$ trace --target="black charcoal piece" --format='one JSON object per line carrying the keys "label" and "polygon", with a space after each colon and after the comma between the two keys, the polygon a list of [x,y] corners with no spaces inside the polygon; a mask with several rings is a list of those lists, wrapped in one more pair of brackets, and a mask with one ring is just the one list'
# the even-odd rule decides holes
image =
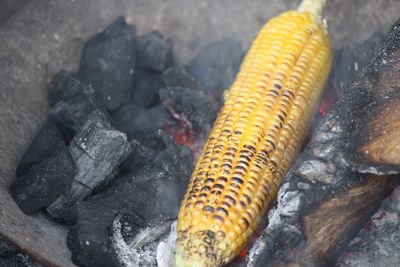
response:
{"label": "black charcoal piece", "polygon": [[[131,235],[135,233],[141,228],[145,227],[149,221],[151,210],[145,208],[154,206],[154,199],[152,199],[150,194],[137,186],[135,180],[132,179],[128,182],[110,187],[100,194],[92,197],[85,201],[79,202],[74,208],[76,216],[76,222],[72,229],[68,235],[67,243],[72,253],[72,258],[75,263],[80,266],[121,266],[116,262],[115,253],[110,240],[112,235],[111,230],[113,220],[117,214],[122,214],[135,225],[129,231]],[[135,213],[136,211],[141,211],[145,218]]]}
{"label": "black charcoal piece", "polygon": [[135,209],[135,213],[143,217],[148,221],[171,219],[175,219],[178,212],[179,206],[185,190],[193,168],[192,155],[191,151],[188,147],[177,144],[175,140],[169,135],[162,131],[158,131],[154,139],[158,142],[150,145],[153,147],[147,147],[143,156],[146,160],[146,164],[142,168],[132,169],[130,174],[119,180],[118,183],[124,182],[134,182],[133,186],[144,190],[149,198],[155,201]]}
{"label": "black charcoal piece", "polygon": [[141,108],[137,105],[134,103],[130,103],[124,105],[116,111],[111,114],[113,125],[117,129],[125,132],[129,131],[130,127],[130,125],[135,119],[135,118],[138,114],[142,108]]}
{"label": "black charcoal piece", "polygon": [[130,152],[130,147],[125,134],[112,128],[107,117],[103,112],[96,110],[90,114],[88,120],[75,136],[68,147],[78,171],[74,178],[72,186],[53,202],[47,209],[50,215],[56,218],[64,218],[69,216],[70,209],[76,202],[85,198],[99,185],[103,185],[113,179],[116,173],[115,170]]}
{"label": "black charcoal piece", "polygon": [[160,97],[163,104],[171,113],[176,119],[181,121],[197,135],[203,136],[209,131],[218,111],[219,105],[215,98],[207,96],[201,91],[197,91],[186,88],[178,87],[168,87],[160,90]]}
{"label": "black charcoal piece", "polygon": [[10,189],[13,197],[22,211],[28,214],[32,214],[40,209],[53,202],[55,199],[69,188],[76,170],[74,166],[74,163],[65,144],[63,146],[57,145],[55,150],[48,158],[44,159],[39,163],[33,166],[23,175],[16,178],[13,182]]}
{"label": "black charcoal piece", "polygon": [[196,90],[202,89],[201,86],[194,77],[189,74],[183,67],[179,66],[176,65],[169,68],[164,71],[162,77],[164,82],[167,87],[184,87]]}
{"label": "black charcoal piece", "polygon": [[124,238],[133,239],[139,231],[150,225],[157,225],[168,220],[176,218],[181,199],[193,168],[191,152],[188,148],[177,144],[172,137],[162,132],[158,132],[155,138],[163,144],[153,144],[155,149],[159,148],[159,153],[150,160],[147,165],[122,178],[113,181],[111,186],[101,193],[79,203],[74,207],[76,216],[76,223],[69,234],[68,245],[72,252],[74,262],[81,266],[120,266],[115,264],[115,248],[110,241],[113,234],[109,231],[116,216],[122,216],[124,224],[121,230]]}
{"label": "black charcoal piece", "polygon": [[93,36],[84,46],[79,67],[78,75],[82,81],[89,85],[95,90],[97,102],[101,107],[105,107],[109,110],[115,110],[130,99],[131,95],[131,89],[134,83],[134,77],[137,43],[136,28],[127,24],[121,16],[103,31]]}
{"label": "black charcoal piece", "polygon": [[80,207],[77,216],[78,219],[76,224],[71,229],[67,236],[67,244],[72,253],[71,259],[77,266],[88,267],[96,266],[103,267],[120,267],[117,260],[115,251],[112,250],[110,239],[110,227],[112,223],[115,212],[105,207],[85,203],[85,207]]}
{"label": "black charcoal piece", "polygon": [[136,131],[141,131],[143,132],[161,129],[164,125],[171,121],[172,118],[168,112],[164,107],[160,106],[157,106],[152,108],[146,109],[141,109],[134,121],[134,128],[139,129]]}
{"label": "black charcoal piece", "polygon": [[49,105],[54,106],[57,102],[62,101],[66,101],[72,98],[79,96],[86,96],[89,101],[94,101],[94,90],[90,87],[84,83],[79,80],[77,76],[64,70],[62,70],[55,75],[50,83],[48,87],[49,89]]}
{"label": "black charcoal piece", "polygon": [[136,132],[130,135],[131,139],[130,141],[132,149],[131,153],[128,156],[124,161],[121,166],[121,174],[125,175],[129,173],[135,175],[140,172],[146,172],[146,166],[151,166],[151,163],[156,156],[162,151],[166,149],[165,143],[157,132],[153,131],[149,132]]}
{"label": "black charcoal piece", "polygon": [[193,170],[193,159],[191,150],[185,146],[177,144],[175,140],[171,136],[161,132],[159,132],[164,142],[166,149],[157,155],[154,159],[152,163],[160,168],[165,172],[165,176],[155,181],[157,188],[155,206],[153,211],[155,216],[170,219],[175,219],[178,213],[180,204],[182,199],[192,172]]}
{"label": "black charcoal piece", "polygon": [[89,101],[86,96],[80,95],[77,96],[64,101],[60,101],[55,104],[50,110],[50,116],[55,122],[67,140],[69,142],[74,134],[80,129],[87,119],[88,115],[92,112],[97,109],[96,105]]}
{"label": "black charcoal piece", "polygon": [[205,47],[191,60],[187,66],[187,71],[207,89],[213,91],[217,94],[222,94],[223,90],[228,89],[232,83],[239,69],[242,58],[242,49],[240,43],[230,38],[223,38],[223,39],[214,43],[210,44]]}
{"label": "black charcoal piece", "polygon": [[17,167],[16,174],[17,177],[24,175],[31,167],[37,164],[45,159],[54,155],[56,151],[60,148],[65,147],[65,143],[63,137],[61,133],[57,127],[51,119],[48,119],[34,139],[23,156]]}
{"label": "black charcoal piece", "polygon": [[137,132],[149,132],[163,128],[163,126],[171,122],[172,118],[168,111],[162,106],[157,106],[150,108],[140,108],[135,104],[129,104],[124,106],[112,115],[113,122],[116,128],[129,134],[130,135]]}
{"label": "black charcoal piece", "polygon": [[148,107],[155,104],[158,99],[158,93],[160,88],[164,87],[164,83],[162,79],[161,73],[153,71],[145,70],[138,70],[135,74],[135,80],[136,80],[133,92],[133,99],[136,104],[141,107]]}
{"label": "black charcoal piece", "polygon": [[164,38],[162,34],[156,31],[154,31],[149,34],[143,36],[139,38],[138,62],[138,66],[141,68],[148,69],[161,72],[173,64],[173,44],[172,40]]}
{"label": "black charcoal piece", "polygon": [[146,226],[146,220],[142,217],[134,213],[135,209],[139,209],[139,206],[151,205],[153,200],[149,198],[147,193],[137,187],[133,187],[131,182],[117,187],[111,187],[100,195],[86,201],[79,202],[76,207],[76,222],[69,233],[67,240],[67,244],[72,253],[72,261],[79,266],[102,266],[106,267],[111,266],[120,266],[116,257],[115,251],[111,243],[111,238],[112,234],[111,229],[114,218],[119,214],[123,213],[123,217],[130,222],[127,236],[136,234],[142,228]]}

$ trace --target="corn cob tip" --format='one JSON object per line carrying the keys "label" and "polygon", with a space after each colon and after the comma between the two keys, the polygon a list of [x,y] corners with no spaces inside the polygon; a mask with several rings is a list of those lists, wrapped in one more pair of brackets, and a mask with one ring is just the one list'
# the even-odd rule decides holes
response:
{"label": "corn cob tip", "polygon": [[221,251],[219,247],[222,243],[226,244],[226,242],[220,242],[223,240],[217,240],[216,236],[214,232],[210,230],[204,230],[191,233],[187,231],[181,232],[176,245],[175,261],[174,266],[177,267],[215,267],[222,266],[224,258],[223,259]]}
{"label": "corn cob tip", "polygon": [[303,0],[299,7],[297,11],[300,12],[308,12],[319,18],[321,18],[322,13],[324,8],[326,4],[326,0]]}
{"label": "corn cob tip", "polygon": [[193,258],[195,257],[185,257],[181,252],[177,251],[175,257],[175,267],[199,267],[210,266],[208,263],[206,258],[199,257]]}

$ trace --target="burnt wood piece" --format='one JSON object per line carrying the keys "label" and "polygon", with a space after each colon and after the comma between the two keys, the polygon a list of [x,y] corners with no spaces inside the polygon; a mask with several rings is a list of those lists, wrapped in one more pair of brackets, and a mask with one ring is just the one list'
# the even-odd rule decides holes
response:
{"label": "burnt wood piece", "polygon": [[276,209],[270,212],[270,223],[252,248],[248,258],[248,266],[286,266],[292,264],[299,266],[323,266],[334,263],[345,247],[378,208],[383,200],[400,180],[398,176],[400,163],[400,89],[400,19],[392,29],[379,52],[364,69],[354,83],[345,92],[343,97],[337,102],[318,128],[310,143],[288,174],[278,194],[278,201]]}

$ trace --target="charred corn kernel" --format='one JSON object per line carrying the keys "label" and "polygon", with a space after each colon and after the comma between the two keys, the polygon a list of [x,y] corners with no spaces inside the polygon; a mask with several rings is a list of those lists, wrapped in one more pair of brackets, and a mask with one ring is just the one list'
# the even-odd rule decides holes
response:
{"label": "charred corn kernel", "polygon": [[332,58],[331,48],[324,24],[319,16],[323,6],[324,0],[305,0],[298,10],[284,13],[270,20],[261,30],[252,45],[231,88],[226,92],[225,103],[214,124],[195,169],[180,209],[178,221],[178,234],[175,267],[212,267],[224,265],[234,258],[245,246],[271,201],[275,198],[282,179],[303,139],[330,69]]}

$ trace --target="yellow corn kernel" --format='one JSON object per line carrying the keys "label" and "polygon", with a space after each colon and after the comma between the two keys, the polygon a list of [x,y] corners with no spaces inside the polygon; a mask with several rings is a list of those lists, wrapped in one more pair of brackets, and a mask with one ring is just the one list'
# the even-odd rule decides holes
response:
{"label": "yellow corn kernel", "polygon": [[276,196],[278,188],[294,157],[304,137],[331,66],[332,53],[325,26],[319,16],[324,0],[305,0],[298,10],[286,12],[270,20],[262,29],[254,41],[243,62],[239,72],[231,88],[226,92],[225,103],[214,124],[195,169],[180,209],[178,220],[178,234],[175,267],[211,267],[220,266],[229,262],[243,249],[269,205]]}

